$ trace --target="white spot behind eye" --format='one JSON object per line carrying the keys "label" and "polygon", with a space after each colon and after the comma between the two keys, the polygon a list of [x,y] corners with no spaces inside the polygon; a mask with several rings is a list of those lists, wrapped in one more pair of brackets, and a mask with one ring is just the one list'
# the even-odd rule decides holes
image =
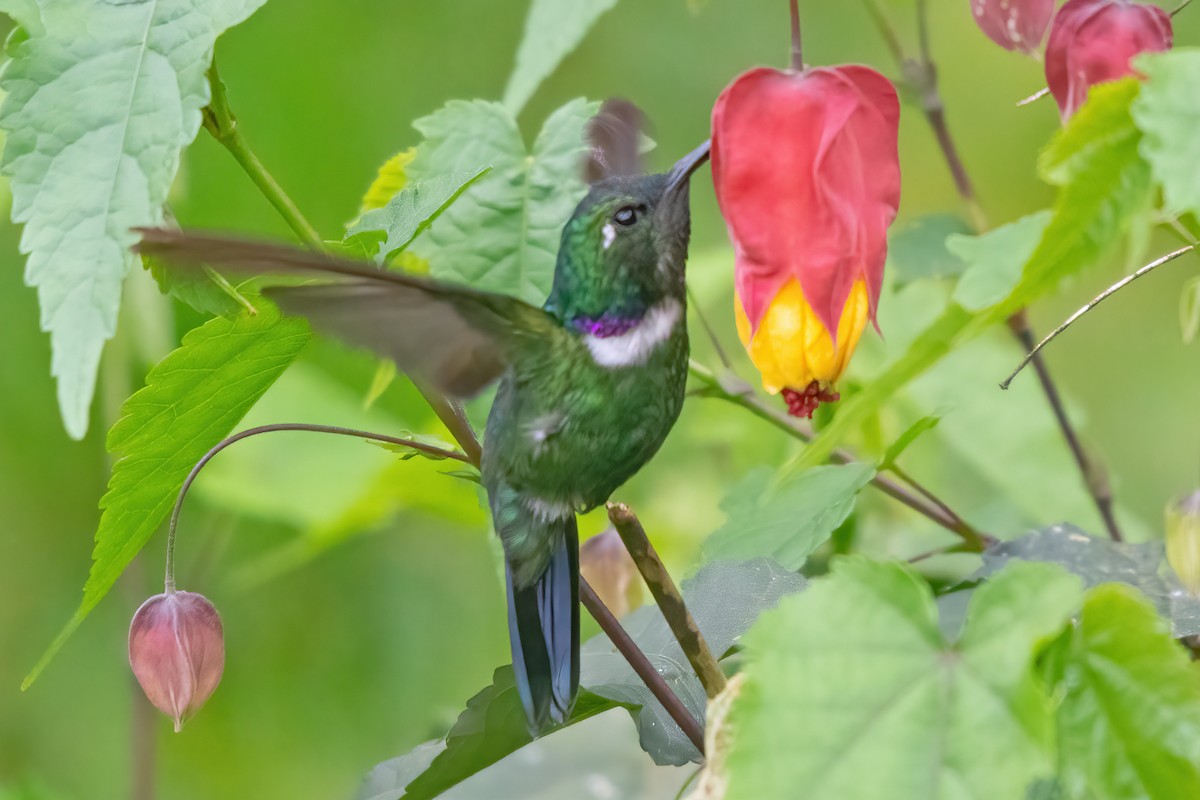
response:
{"label": "white spot behind eye", "polygon": [[605,250],[609,249],[616,237],[616,230],[612,223],[608,223],[602,228],[603,242],[603,249]]}

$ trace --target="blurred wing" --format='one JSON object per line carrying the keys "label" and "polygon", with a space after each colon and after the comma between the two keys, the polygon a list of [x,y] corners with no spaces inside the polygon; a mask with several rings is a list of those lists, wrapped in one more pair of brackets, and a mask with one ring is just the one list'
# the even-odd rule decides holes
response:
{"label": "blurred wing", "polygon": [[644,114],[639,107],[627,100],[617,98],[605,101],[598,114],[588,122],[585,132],[585,138],[589,147],[584,165],[584,178],[589,183],[595,183],[610,177],[640,175],[644,172],[640,150],[642,135],[646,120]]}
{"label": "blurred wing", "polygon": [[468,397],[482,390],[524,353],[543,352],[548,339],[566,332],[550,314],[514,298],[374,268],[364,264],[287,246],[162,229],[144,229],[137,251],[188,269],[208,264],[220,270],[252,274],[314,275],[327,281],[320,284],[269,288],[263,291],[287,313],[306,316],[316,329],[352,345],[363,347],[394,360],[400,370],[424,379],[452,396]]}

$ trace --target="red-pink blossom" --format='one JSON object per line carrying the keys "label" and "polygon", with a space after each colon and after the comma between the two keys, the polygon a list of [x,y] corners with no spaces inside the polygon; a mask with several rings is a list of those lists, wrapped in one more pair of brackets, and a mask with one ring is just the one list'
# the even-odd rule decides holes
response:
{"label": "red-pink blossom", "polygon": [[1055,11],[1055,0],[971,0],[971,9],[974,17],[981,30],[993,41],[1005,49],[1018,51],[1028,54],[1035,53],[1039,47]]}
{"label": "red-pink blossom", "polygon": [[716,194],[735,249],[735,279],[739,332],[769,391],[785,393],[795,414],[808,415],[819,401],[833,399],[832,387],[846,365],[866,321],[874,319],[886,257],[887,229],[897,213],[900,190],[898,147],[899,102],[893,85],[879,73],[861,65],[786,71],[758,67],[739,76],[722,92],[713,109],[711,157]]}
{"label": "red-pink blossom", "polygon": [[1052,26],[1046,50],[1045,69],[1047,84],[1057,103],[1064,121],[1083,105],[1091,86],[1135,74],[1131,60],[1140,53],[1169,50],[1172,44],[1173,34],[1170,16],[1158,6],[1123,0],[1069,0],[1059,11]]}

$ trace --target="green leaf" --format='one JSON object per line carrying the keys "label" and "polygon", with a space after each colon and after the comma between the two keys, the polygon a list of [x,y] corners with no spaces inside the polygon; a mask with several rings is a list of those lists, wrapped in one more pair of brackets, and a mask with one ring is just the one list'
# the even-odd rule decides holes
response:
{"label": "green leaf", "polygon": [[41,20],[41,15],[37,0],[0,0],[0,12],[12,17],[27,34],[41,35],[44,30]]}
{"label": "green leaf", "polygon": [[844,465],[816,467],[788,477],[779,485],[772,485],[774,470],[763,468],[754,470],[730,490],[721,505],[728,520],[704,542],[703,551],[706,560],[746,560],[759,557],[769,557],[789,570],[800,570],[809,555],[825,542],[835,529],[843,523],[853,510],[858,492],[869,483],[876,473],[872,464],[858,462]]}
{"label": "green leaf", "polygon": [[217,316],[226,316],[244,311],[257,314],[257,308],[248,295],[257,294],[257,290],[243,294],[224,277],[207,266],[200,270],[187,270],[173,269],[157,259],[146,258],[143,263],[157,284],[160,291],[177,299],[201,313]]}
{"label": "green leaf", "polygon": [[732,709],[733,741],[728,757],[728,800],[805,796],[806,800],[935,800],[967,798],[1023,800],[1029,782],[1050,772],[1051,709],[1032,668],[1039,645],[1058,634],[1082,600],[1078,580],[1049,565],[1017,564],[978,589],[970,602],[965,630],[957,642],[947,641],[939,630],[933,598],[928,586],[906,566],[851,557],[834,560],[831,576],[813,581],[808,591],[782,601],[777,610],[764,616],[746,638],[745,684]]}
{"label": "green leaf", "polygon": [[[264,0],[162,0],[134,3],[38,0],[42,30],[32,30],[0,77],[0,92],[8,93],[0,110],[0,126],[9,131],[0,171],[11,177],[13,221],[25,225],[19,249],[29,255],[25,280],[38,289],[42,328],[50,333],[52,349],[51,373],[57,378],[59,404],[67,432],[75,439],[85,435],[101,350],[115,330],[123,280],[137,260],[128,248],[138,239],[131,227],[161,225],[167,192],[178,169],[180,150],[194,139],[210,94],[205,77],[216,36],[252,13]],[[29,3],[22,3],[18,13],[28,17]]]}
{"label": "green leaf", "polygon": [[224,438],[301,351],[310,338],[307,324],[299,318],[283,318],[271,306],[264,304],[257,316],[219,317],[186,334],[181,345],[148,373],[146,386],[125,401],[120,418],[107,435],[107,449],[118,456],[107,491],[100,502],[103,513],[95,538],[93,563],[78,610],[22,684],[26,689],[98,603],[164,520],[188,472],[208,449]]}
{"label": "green leaf", "polygon": [[482,289],[508,293],[540,306],[549,291],[562,227],[585,192],[579,168],[584,123],[598,110],[596,105],[577,98],[549,116],[531,151],[527,150],[514,118],[501,104],[483,101],[452,101],[437,112],[413,123],[425,137],[408,172],[412,180],[431,180],[440,175],[468,173],[488,164],[493,168],[412,247],[413,252],[429,261],[434,277],[465,282]]}
{"label": "green leaf", "polygon": [[932,214],[918,218],[906,226],[895,228],[889,237],[888,248],[888,265],[894,279],[901,284],[925,278],[942,278],[960,274],[965,266],[963,258],[948,246],[948,237],[971,233],[970,228],[961,217],[951,214]]}
{"label": "green leaf", "polygon": [[1143,56],[1137,63],[1147,78],[1132,108],[1133,117],[1142,132],[1141,154],[1149,163],[1156,180],[1163,188],[1164,203],[1169,211],[1182,212],[1187,211],[1200,216],[1200,139],[1195,135],[1200,126],[1200,107],[1196,102],[1196,88],[1200,83],[1200,48],[1181,48],[1166,53]]}
{"label": "green leaf", "polygon": [[1200,672],[1193,667],[1185,650],[1172,639],[1169,626],[1133,588],[1110,583],[1089,592],[1063,668],[1066,693],[1058,712],[1060,778],[1068,796],[1093,800],[1170,800],[1200,796]]}
{"label": "green leaf", "polygon": [[415,148],[409,148],[394,155],[380,166],[375,178],[362,199],[361,213],[384,207],[399,192],[406,186],[408,181],[407,168],[415,156]]}
{"label": "green leaf", "polygon": [[1039,170],[1044,179],[1061,187],[1053,209],[1053,216],[1024,271],[1023,277],[1011,301],[1023,305],[1036,296],[1055,287],[1060,279],[1093,264],[1109,253],[1130,228],[1130,223],[1148,207],[1153,195],[1149,165],[1138,154],[1141,137],[1129,109],[1141,86],[1135,78],[1094,86],[1086,103],[1040,155]]}
{"label": "green leaf", "polygon": [[616,5],[617,0],[532,0],[523,35],[516,57],[516,64],[505,89],[503,104],[513,116],[517,115],[545,78],[553,72],[565,57],[577,47],[587,32],[601,15]]}
{"label": "green leaf", "polygon": [[366,211],[362,216],[347,232],[346,241],[354,241],[358,235],[381,230],[387,236],[379,250],[385,259],[405,249],[457,200],[468,188],[491,170],[489,166],[483,166],[470,173],[437,176],[429,180],[409,183],[381,208]]}
{"label": "green leaf", "polygon": [[926,416],[919,419],[908,428],[888,447],[878,469],[884,470],[893,465],[902,453],[924,433],[936,427],[941,420],[940,416]]}
{"label": "green leaf", "polygon": [[[357,800],[426,800],[437,796],[474,774],[504,758],[532,741],[510,665],[495,670],[492,684],[471,698],[444,740],[426,742],[407,754],[380,764],[372,771],[356,796]],[[615,706],[584,691],[578,699],[567,725],[571,725]]]}
{"label": "green leaf", "polygon": [[1014,560],[1054,563],[1078,576],[1087,588],[1117,581],[1135,588],[1152,601],[1160,614],[1172,621],[1175,636],[1181,637],[1200,634],[1200,600],[1184,590],[1172,573],[1163,570],[1164,548],[1161,541],[1141,543],[1114,542],[1106,538],[1094,537],[1071,525],[1061,524],[1036,531],[1019,538],[994,545],[983,554],[983,567],[967,580],[979,580],[993,575]]}
{"label": "green leaf", "polygon": [[[682,586],[683,597],[715,657],[720,658],[730,650],[764,610],[774,607],[782,597],[804,590],[807,580],[770,560],[760,558],[749,562],[710,562]],[[581,685],[596,695],[632,708],[642,748],[660,765],[681,765],[700,759],[699,753],[602,632],[582,645]],[[643,606],[622,619],[623,626],[688,710],[700,720],[705,716],[707,696],[657,606]]]}
{"label": "green leaf", "polygon": [[1009,295],[1021,280],[1023,269],[1035,250],[1052,215],[1048,210],[1025,217],[979,236],[952,235],[946,242],[947,249],[958,256],[966,264],[966,268],[955,289],[954,300],[968,310],[977,311],[999,303]]}

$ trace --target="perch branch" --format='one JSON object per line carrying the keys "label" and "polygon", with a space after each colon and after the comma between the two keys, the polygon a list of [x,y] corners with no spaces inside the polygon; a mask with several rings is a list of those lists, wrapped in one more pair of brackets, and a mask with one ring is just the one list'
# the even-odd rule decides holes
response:
{"label": "perch branch", "polygon": [[635,513],[623,503],[609,503],[607,509],[609,517],[652,594],[662,614],[710,699],[714,698],[726,687],[726,678],[692,615],[685,604],[681,594],[657,553]]}

